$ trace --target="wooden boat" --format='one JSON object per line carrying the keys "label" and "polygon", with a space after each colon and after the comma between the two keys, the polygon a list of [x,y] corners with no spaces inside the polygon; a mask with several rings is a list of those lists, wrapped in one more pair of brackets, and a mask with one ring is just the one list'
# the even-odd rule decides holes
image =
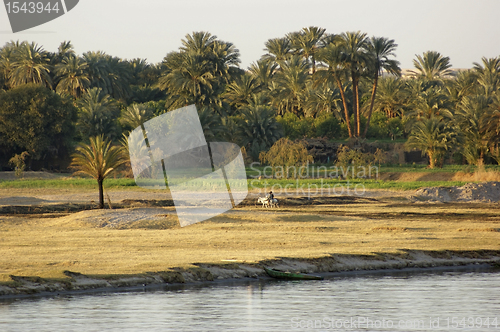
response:
{"label": "wooden boat", "polygon": [[291,280],[321,280],[325,279],[323,277],[314,275],[298,273],[286,272],[273,269],[271,269],[264,267],[265,272],[271,277],[278,279]]}

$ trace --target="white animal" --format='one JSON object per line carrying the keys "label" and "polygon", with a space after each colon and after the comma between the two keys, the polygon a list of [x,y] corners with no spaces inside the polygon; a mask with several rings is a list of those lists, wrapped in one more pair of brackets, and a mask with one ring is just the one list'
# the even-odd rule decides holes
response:
{"label": "white animal", "polygon": [[279,201],[275,198],[272,199],[272,201],[268,201],[270,200],[266,197],[258,197],[257,203],[261,203],[262,205],[262,207],[272,207],[270,208],[277,207],[278,209],[279,205]]}
{"label": "white animal", "polygon": [[258,197],[257,203],[261,203],[262,205],[262,207],[269,207],[269,200],[265,197]]}
{"label": "white animal", "polygon": [[274,197],[270,203],[271,208],[274,207],[279,208],[279,201],[275,198]]}

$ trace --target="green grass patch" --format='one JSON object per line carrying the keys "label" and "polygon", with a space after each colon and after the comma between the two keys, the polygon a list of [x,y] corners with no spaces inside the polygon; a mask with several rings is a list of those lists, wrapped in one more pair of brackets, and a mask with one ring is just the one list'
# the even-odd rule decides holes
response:
{"label": "green grass patch", "polygon": [[[63,179],[22,179],[16,180],[0,181],[0,188],[53,188],[64,189],[68,188],[91,189],[97,188],[97,180],[86,178],[65,178]],[[108,179],[104,181],[104,188],[112,188],[131,187],[136,186],[134,179],[128,179],[123,178],[119,179]]]}
{"label": "green grass patch", "polygon": [[[375,164],[371,166],[374,173],[378,169],[378,173],[393,173],[414,172],[437,173],[457,173],[455,172],[471,173],[478,171],[478,167],[469,165],[445,165],[441,168],[436,168],[432,169],[428,168],[428,165],[420,164],[387,165],[379,165]],[[309,174],[310,177],[321,177],[328,176],[331,172],[335,173],[336,167],[334,164],[325,165],[321,164],[311,164],[308,168],[301,168],[305,174]],[[270,177],[272,174],[272,170],[270,166],[255,164],[246,168],[247,176],[250,178],[255,178],[260,176],[265,177]],[[485,165],[482,170],[487,171],[496,171],[500,172],[500,165]],[[342,171],[339,167],[339,175]],[[297,166],[297,173],[299,170]],[[369,169],[367,166],[367,173]]]}
{"label": "green grass patch", "polygon": [[461,186],[467,183],[463,181],[411,181],[407,182],[393,181],[387,181],[360,179],[343,180],[329,179],[302,179],[298,180],[288,179],[252,179],[248,181],[250,189],[256,189],[265,192],[272,190],[277,194],[282,193],[287,193],[301,195],[355,194],[359,194],[365,189],[380,189],[403,190],[414,190],[425,187],[434,187]]}
{"label": "green grass patch", "polygon": [[[403,165],[381,165],[379,172],[393,172],[397,173],[402,172],[415,172],[438,173],[443,173],[441,172],[450,173],[459,172],[468,173],[472,173],[479,170],[477,166],[467,165],[445,165],[441,168],[437,168],[431,169],[426,165],[418,164],[405,164]],[[488,171],[500,171],[500,165],[485,165],[483,170]]]}

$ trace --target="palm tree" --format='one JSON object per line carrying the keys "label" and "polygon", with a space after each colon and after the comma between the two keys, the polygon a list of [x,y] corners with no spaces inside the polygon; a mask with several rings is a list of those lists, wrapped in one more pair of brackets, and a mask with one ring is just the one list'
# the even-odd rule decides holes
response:
{"label": "palm tree", "polygon": [[496,132],[491,130],[490,121],[491,119],[489,110],[491,101],[485,96],[479,95],[465,97],[459,105],[455,115],[457,123],[462,130],[465,139],[464,144],[464,156],[469,164],[482,165],[492,139],[496,136]]}
{"label": "palm tree", "polygon": [[310,68],[308,62],[299,56],[295,55],[281,63],[281,69],[276,75],[274,79],[275,84],[272,93],[274,96],[274,104],[277,109],[279,114],[283,114],[287,112],[292,112],[296,114],[303,113],[303,109],[305,105],[305,98],[304,93],[311,78],[309,71]]}
{"label": "palm tree", "polygon": [[155,84],[158,78],[160,73],[160,69],[157,65],[149,64],[146,59],[137,58],[127,61],[128,65],[129,65],[132,78],[130,83],[134,85],[145,86],[149,86]]}
{"label": "palm tree", "polygon": [[130,83],[133,79],[133,75],[132,71],[127,62],[117,57],[106,56],[106,61],[108,64],[109,71],[108,75],[109,83],[109,89],[107,93],[117,100],[126,100],[131,94]]}
{"label": "palm tree", "polygon": [[77,105],[79,108],[79,117],[77,125],[82,136],[94,136],[105,135],[111,139],[115,138],[117,129],[116,126],[116,119],[118,115],[118,110],[114,102],[109,95],[105,95],[100,88],[92,88],[78,100]]}
{"label": "palm tree", "polygon": [[318,59],[325,65],[321,65],[327,69],[317,71],[314,76],[315,84],[323,84],[330,82],[337,85],[342,101],[344,112],[344,118],[348,131],[349,137],[353,137],[352,129],[351,129],[349,112],[344,87],[342,81],[347,76],[347,72],[341,58],[342,44],[340,43],[338,37],[335,40],[320,50],[318,54]]}
{"label": "palm tree", "polygon": [[202,56],[188,53],[182,53],[180,57],[182,65],[174,68],[171,72],[160,78],[158,83],[161,90],[168,90],[171,99],[169,108],[176,109],[193,103],[199,106],[204,105],[211,105],[220,106],[220,99],[214,92],[213,86],[216,84],[216,78],[211,70],[210,64]]}
{"label": "palm tree", "polygon": [[486,96],[490,96],[500,88],[500,58],[492,58],[488,59],[484,57],[482,59],[482,64],[476,63],[475,61],[473,70],[475,74],[478,84],[483,87]]}
{"label": "palm tree", "polygon": [[451,67],[450,58],[443,56],[438,52],[434,51],[428,51],[423,53],[423,55],[416,55],[416,59],[413,60],[413,63],[417,71],[410,71],[419,78],[424,78],[430,81],[438,80],[443,78],[447,76],[451,76],[454,72],[450,69]]}
{"label": "palm tree", "polygon": [[88,76],[87,69],[88,65],[84,61],[84,60],[72,54],[65,57],[62,61],[55,66],[56,78],[57,82],[56,91],[59,93],[65,93],[71,95],[75,98],[80,98],[82,94],[86,92],[90,86],[90,80]]}
{"label": "palm tree", "polygon": [[368,40],[367,47],[368,53],[370,60],[370,66],[373,76],[373,84],[366,125],[364,130],[363,137],[366,137],[369,126],[374,105],[378,82],[379,75],[385,70],[388,73],[395,75],[400,76],[401,72],[398,61],[388,58],[394,56],[397,45],[394,40],[381,37],[373,37]]}
{"label": "palm tree", "polygon": [[225,129],[221,121],[221,117],[212,109],[206,106],[202,106],[198,111],[198,114],[203,131],[205,138],[208,142],[213,142],[220,138],[223,134]]}
{"label": "palm tree", "polygon": [[127,108],[123,110],[120,119],[120,125],[127,130],[133,130],[138,127],[143,125],[147,121],[154,117],[154,113],[147,105],[143,104],[131,104]]}
{"label": "palm tree", "polygon": [[458,105],[462,101],[464,97],[475,94],[477,89],[477,80],[476,73],[472,70],[466,70],[464,71],[459,71],[455,79],[447,82],[446,87],[447,93],[451,103]]}
{"label": "palm tree", "polygon": [[265,50],[269,53],[267,53],[261,58],[264,60],[270,60],[278,63],[285,60],[292,55],[292,46],[289,38],[283,37],[285,38],[279,38],[269,39],[265,44]]}
{"label": "palm tree", "polygon": [[210,70],[214,76],[219,77],[226,83],[231,75],[240,63],[240,58],[239,50],[231,43],[218,40],[216,36],[202,30],[201,32],[194,32],[190,35],[188,34],[182,42],[183,46],[179,48],[181,53],[193,54],[199,56],[209,64],[210,64]]}
{"label": "palm tree", "polygon": [[312,74],[314,74],[316,70],[316,55],[319,47],[319,43],[324,34],[326,30],[322,28],[312,26],[310,27],[304,28],[299,32],[293,33],[288,35],[292,45],[295,49],[297,53],[303,56],[306,60],[311,61],[312,67]]}
{"label": "palm tree", "polygon": [[60,62],[65,58],[73,55],[74,57],[75,53],[74,48],[70,41],[64,41],[59,45],[57,53],[55,56],[56,64]]}
{"label": "palm tree", "polygon": [[50,88],[52,87],[52,80],[50,75],[51,69],[49,64],[50,60],[47,53],[43,49],[43,48],[35,43],[22,42],[15,50],[9,78],[9,83],[11,87],[19,86],[20,85],[30,83],[40,84]]}
{"label": "palm tree", "polygon": [[453,146],[453,132],[442,119],[433,117],[417,122],[412,131],[406,144],[410,148],[415,148],[421,150],[423,155],[427,154],[429,158],[429,168],[433,169],[437,163],[444,157],[445,152]]}
{"label": "palm tree", "polygon": [[355,133],[358,138],[361,134],[361,120],[359,96],[359,81],[361,76],[367,67],[368,58],[366,50],[368,39],[366,33],[362,33],[359,31],[355,32],[347,32],[342,34],[341,36],[343,40],[341,59],[344,63],[351,76],[353,99],[353,114],[355,115],[356,123],[356,128]]}
{"label": "palm tree", "polygon": [[412,102],[412,110],[407,113],[407,117],[418,121],[422,119],[428,119],[433,117],[440,118],[445,118],[450,121],[453,117],[453,113],[451,112],[452,106],[448,97],[445,93],[442,88],[438,86],[434,86],[421,91]]}
{"label": "palm tree", "polygon": [[406,85],[404,80],[390,76],[380,79],[374,104],[374,109],[385,113],[388,119],[397,116],[403,116],[405,108],[408,102],[408,93],[406,90]]}
{"label": "palm tree", "polygon": [[208,58],[212,64],[215,75],[220,77],[221,87],[230,81],[235,77],[245,72],[238,68],[240,61],[240,55],[239,51],[232,43],[216,40],[213,45],[212,52],[208,57]]}
{"label": "palm tree", "polygon": [[307,90],[307,95],[305,108],[305,112],[304,112],[306,116],[316,117],[321,114],[332,113],[338,118],[341,119],[342,117],[339,111],[338,103],[341,101],[340,94],[337,88],[332,84],[326,83],[328,84],[320,84],[316,89],[311,88]]}
{"label": "palm tree", "polygon": [[110,56],[103,52],[98,51],[96,52],[87,52],[83,54],[83,59],[87,64],[88,76],[90,80],[92,88],[96,87],[102,89],[103,93],[107,94],[118,100],[119,99],[123,100],[130,96],[131,92],[130,85],[133,79],[133,74],[128,62],[124,61],[119,58]]}
{"label": "palm tree", "polygon": [[112,146],[110,140],[104,139],[102,135],[95,137],[90,137],[90,144],[79,144],[75,152],[72,156],[72,162],[71,166],[78,170],[75,174],[83,174],[88,175],[97,180],[99,193],[99,208],[104,208],[104,203],[103,184],[104,180],[120,166],[127,162],[125,156],[124,158],[122,147]]}
{"label": "palm tree", "polygon": [[181,52],[192,53],[201,56],[208,56],[213,50],[213,45],[217,39],[217,36],[212,35],[208,32],[201,31],[199,32],[195,32],[191,35],[186,35],[185,38],[181,41],[183,46],[179,48]]}
{"label": "palm tree", "polygon": [[226,101],[231,105],[236,108],[238,108],[248,104],[253,95],[259,92],[261,88],[261,86],[256,78],[247,73],[243,74],[237,79],[230,83],[226,86],[226,90],[223,96]]}
{"label": "palm tree", "polygon": [[491,138],[489,143],[490,145],[490,152],[493,158],[500,164],[500,96],[497,94],[495,94],[490,108],[488,112],[488,119],[489,117],[488,126],[488,130],[494,134]]}
{"label": "palm tree", "polygon": [[87,52],[83,54],[83,59],[86,64],[87,62],[87,73],[91,83],[91,88],[101,88],[107,94],[110,89],[111,84],[109,80],[109,74],[110,70],[109,65],[106,60],[107,54],[98,50],[97,52]]}
{"label": "palm tree", "polygon": [[283,134],[280,124],[275,119],[274,112],[270,107],[251,103],[251,104],[241,109],[241,117],[237,118],[238,125],[237,140],[240,146],[245,147],[246,151],[254,160],[258,160],[259,153],[270,148]]}
{"label": "palm tree", "polygon": [[263,89],[267,89],[277,70],[278,65],[275,62],[267,60],[260,60],[255,63],[251,64],[249,71],[252,76],[257,79]]}
{"label": "palm tree", "polygon": [[4,47],[0,49],[0,89],[5,89],[9,88],[9,82],[10,74],[12,70],[12,64],[14,61],[14,56],[16,49],[20,46],[19,42],[8,42]]}
{"label": "palm tree", "polygon": [[237,66],[239,62],[239,51],[230,43],[217,40],[216,36],[206,32],[195,32],[191,35],[187,35],[179,52],[168,53],[163,62],[163,72],[158,81],[158,87],[163,90],[168,90],[169,96],[168,104],[171,109],[182,107],[193,103],[200,107],[207,106],[222,113],[222,106],[221,95],[224,91],[226,85],[233,77],[242,74]]}

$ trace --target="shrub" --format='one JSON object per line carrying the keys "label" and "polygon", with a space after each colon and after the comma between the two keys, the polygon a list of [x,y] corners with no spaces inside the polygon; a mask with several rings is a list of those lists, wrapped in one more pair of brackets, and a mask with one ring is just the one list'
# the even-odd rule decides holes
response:
{"label": "shrub", "polygon": [[292,173],[294,178],[301,175],[309,163],[313,163],[313,157],[308,152],[305,146],[300,142],[294,142],[286,138],[281,138],[272,146],[268,152],[261,152],[259,158],[262,163],[268,163],[273,169],[273,176],[279,178],[288,178]]}
{"label": "shrub", "polygon": [[326,137],[330,139],[339,138],[341,137],[341,126],[339,121],[334,115],[330,113],[319,117],[315,119],[314,124],[315,125],[316,137]]}

